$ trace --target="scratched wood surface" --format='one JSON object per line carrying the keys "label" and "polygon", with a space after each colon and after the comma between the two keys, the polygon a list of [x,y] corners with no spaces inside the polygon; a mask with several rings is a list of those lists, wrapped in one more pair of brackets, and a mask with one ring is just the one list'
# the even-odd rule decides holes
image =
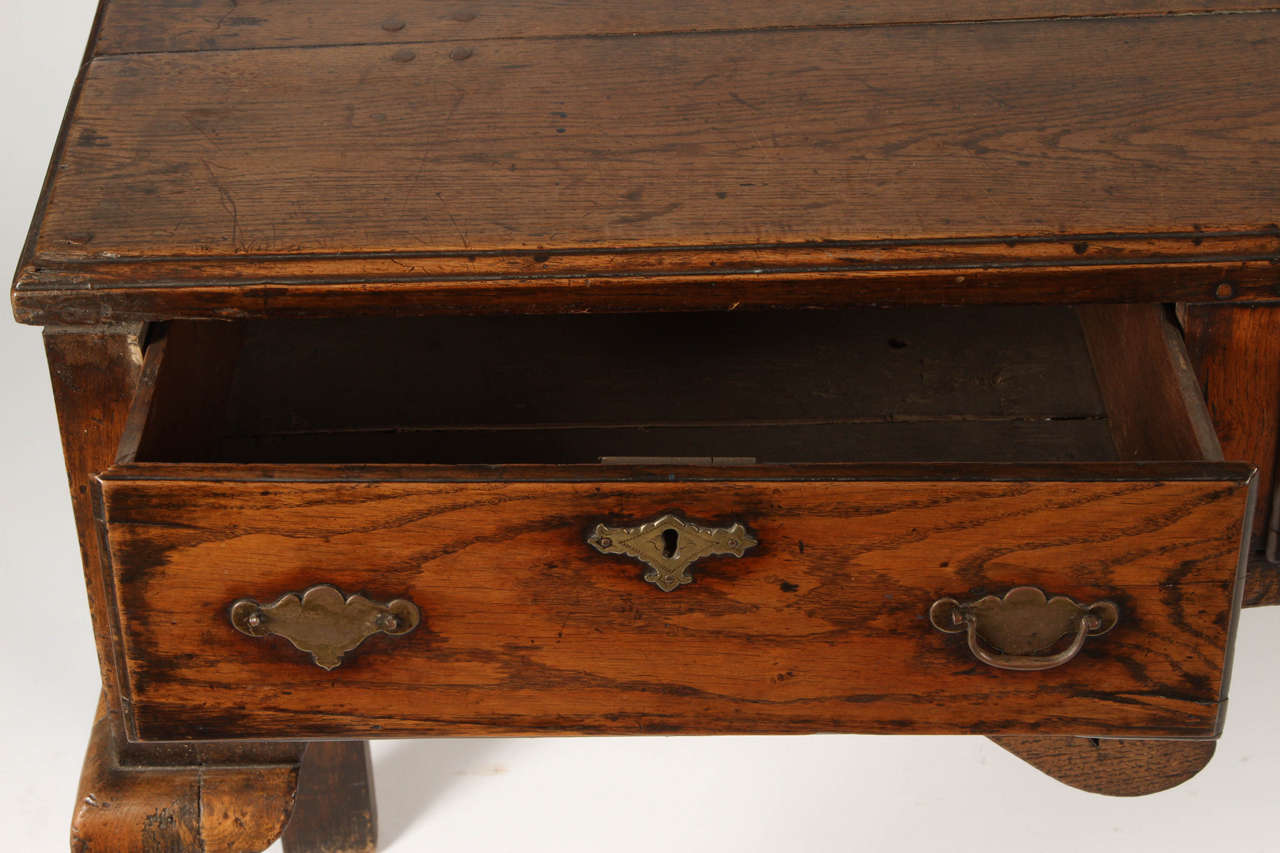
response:
{"label": "scratched wood surface", "polygon": [[[1058,306],[942,308],[505,317],[352,318],[284,323],[171,324],[171,335],[192,336],[208,325],[242,328],[243,345],[229,356],[237,365],[232,389],[213,395],[226,402],[228,429],[235,433],[377,429],[390,427],[608,425],[841,423],[852,419],[1033,418],[1089,419],[1105,416],[1081,327],[1072,309]],[[179,368],[191,358],[164,359]]]}
{"label": "scratched wood surface", "polygon": [[[1011,472],[1015,482],[933,480],[926,465],[909,481],[877,480],[874,465],[829,482],[754,480],[774,473],[731,469],[717,482],[410,482],[386,478],[296,482],[285,469],[239,480],[184,474],[184,465],[125,466],[102,480],[103,513],[121,625],[132,721],[139,736],[154,739],[539,733],[878,732],[997,733],[1212,737],[1217,731],[1250,470],[1239,465],[1176,465],[1110,467],[1117,477],[1036,480],[1034,470]],[[932,629],[926,610],[939,597],[1000,593],[1024,583],[1087,601],[1112,598],[1125,614],[1119,627],[1061,669],[1030,673],[1007,673],[975,662],[960,637]],[[373,637],[330,673],[280,638],[251,639],[231,628],[227,607],[245,595],[264,601],[323,582],[380,599],[408,596],[423,609],[423,625],[405,638]],[[638,523],[671,509],[708,523],[745,522],[761,543],[741,559],[711,558],[694,565],[695,582],[668,594],[643,581],[640,563],[595,552],[584,540],[595,522]]]}
{"label": "scratched wood surface", "polygon": [[1216,750],[1216,741],[1182,741],[995,736],[993,741],[1059,781],[1085,791],[1113,796],[1140,796],[1168,789],[1187,781],[1206,766]]}
{"label": "scratched wood surface", "polygon": [[[1195,378],[1183,339],[1166,306],[1154,304],[1077,307],[1076,311],[1085,334],[1119,458],[1221,461],[1223,454]],[[1091,792],[1129,796],[1152,793],[1180,784],[1202,769],[1213,755],[1215,742],[1000,735],[992,737],[1001,746],[1060,781]],[[1252,567],[1245,576],[1244,603],[1260,598]]]}
{"label": "scratched wood surface", "polygon": [[653,0],[644,3],[602,2],[598,0],[461,0],[455,3],[391,3],[381,0],[109,0],[97,51],[100,55],[160,51],[226,50],[330,44],[447,41],[486,38],[535,38],[706,32],[711,31],[1005,20],[1083,16],[1151,15],[1213,11],[1243,11],[1267,7],[1256,0],[1205,2],[1170,0],[901,0],[817,0],[802,4],[777,3],[770,0],[709,0],[696,4],[675,0]]}
{"label": "scratched wood surface", "polygon": [[284,853],[375,853],[377,845],[377,816],[370,748],[367,741],[314,741],[307,744],[305,758],[299,772],[297,794],[293,814],[282,835]]}
{"label": "scratched wood surface", "polygon": [[931,301],[1198,301],[1275,298],[1273,260],[1280,252],[1274,202],[1280,191],[1280,160],[1267,156],[1280,126],[1280,13],[1263,12],[899,26],[832,26],[594,37],[503,38],[100,56],[88,66],[14,296],[21,319],[81,322],[100,316],[324,314],[338,311],[531,310]]}
{"label": "scratched wood surface", "polygon": [[111,637],[109,596],[102,570],[102,543],[93,512],[91,488],[93,477],[110,466],[125,430],[128,413],[134,408],[142,359],[142,328],[136,325],[93,329],[46,329],[44,339],[66,470],[94,635],[107,707],[119,710],[116,646]]}
{"label": "scratched wood surface", "polygon": [[279,836],[293,809],[302,748],[283,744],[245,747],[239,756],[225,756],[223,760],[190,759],[134,761],[129,752],[139,747],[125,742],[118,715],[108,709],[106,696],[100,702],[83,768],[70,835],[72,853],[224,853],[263,850]]}
{"label": "scratched wood surface", "polygon": [[[1119,458],[1138,460],[1223,460],[1223,453],[1181,336],[1161,304],[1110,306],[1080,306],[1076,310],[1082,324]],[[1231,457],[1235,461],[1247,461],[1247,457]]]}

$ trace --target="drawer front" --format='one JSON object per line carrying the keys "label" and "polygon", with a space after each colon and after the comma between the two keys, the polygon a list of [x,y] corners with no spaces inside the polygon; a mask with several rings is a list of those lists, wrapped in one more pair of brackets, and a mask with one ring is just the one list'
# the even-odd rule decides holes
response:
{"label": "drawer front", "polygon": [[[534,482],[464,474],[439,481],[427,473],[300,469],[219,475],[179,466],[132,466],[103,476],[99,495],[114,591],[128,718],[141,739],[541,733],[864,732],[1003,733],[1209,737],[1217,734],[1239,593],[1242,529],[1253,487],[1247,466],[1170,464],[1010,468],[998,480],[963,466],[911,466],[908,474],[866,465],[814,480],[728,472],[716,480],[612,481],[565,475]],[[944,597],[964,603],[1027,585],[1086,604],[1109,600],[1118,610],[1118,623],[1064,664],[1040,671],[1009,671],[978,660],[965,633],[940,632],[930,621],[930,606]],[[319,583],[381,603],[403,598],[417,607],[421,624],[397,636],[377,631],[328,670],[280,635],[253,636],[231,624],[232,603],[250,598],[264,606]],[[588,543],[598,524],[626,528],[666,513],[706,526],[744,525],[743,557],[710,554],[689,567],[691,581],[665,591],[646,579],[648,566]]]}

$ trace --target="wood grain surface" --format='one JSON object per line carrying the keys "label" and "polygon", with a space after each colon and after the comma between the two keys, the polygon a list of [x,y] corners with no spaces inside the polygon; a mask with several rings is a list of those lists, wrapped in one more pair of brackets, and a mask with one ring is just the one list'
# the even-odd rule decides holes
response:
{"label": "wood grain surface", "polygon": [[1207,765],[1216,750],[1216,741],[1178,742],[1151,740],[1134,740],[1008,736],[994,736],[991,740],[1059,781],[1085,791],[1113,796],[1140,796],[1168,789],[1187,781]]}
{"label": "wood grain surface", "polygon": [[1246,580],[1246,586],[1243,606],[1248,607],[1280,605],[1280,567],[1270,560],[1256,555],[1249,565]]}
{"label": "wood grain surface", "polygon": [[227,323],[177,321],[158,327],[149,342],[142,384],[122,446],[123,459],[176,462],[592,463],[605,456],[747,456],[762,462],[1110,460],[1116,457],[1084,339],[1073,311],[1056,305],[982,308],[648,314],[553,317],[454,317]]}
{"label": "wood grain surface", "polygon": [[44,339],[64,458],[96,647],[107,707],[119,711],[120,696],[116,654],[118,647],[111,634],[110,592],[103,574],[102,540],[93,516],[93,501],[90,489],[94,476],[108,468],[114,459],[136,394],[142,363],[142,326],[129,325],[86,329],[46,328]]}
{"label": "wood grain surface", "polygon": [[1280,14],[1119,17],[919,26],[824,27],[622,37],[513,39],[103,56],[93,61],[85,77],[34,241],[18,277],[15,305],[21,319],[84,322],[110,309],[117,316],[311,314],[344,311],[535,310],[928,301],[1199,301],[1276,298],[1278,160],[1269,156],[1280,111]]}
{"label": "wood grain surface", "polygon": [[[1181,335],[1164,305],[1144,304],[1119,306],[1081,306],[1077,309],[1087,340],[1119,457],[1200,460],[1220,460],[1223,455]],[[1118,796],[1136,796],[1157,792],[1185,782],[1206,765],[1216,749],[1213,741],[1127,740],[1041,736],[993,736],[996,743],[1057,780],[1086,791]],[[1243,607],[1265,602],[1267,593],[1251,562],[1244,582]]]}
{"label": "wood grain surface", "polygon": [[377,818],[370,748],[367,741],[316,741],[308,744],[298,779],[297,795],[292,816],[282,835],[284,853],[375,853],[377,845]]}
{"label": "wood grain surface", "polygon": [[[351,318],[281,323],[203,324],[243,328],[241,349],[209,357],[235,361],[236,375],[231,393],[211,391],[202,416],[213,417],[216,407],[228,408],[226,428],[232,435],[443,427],[551,428],[557,425],[605,426],[842,423],[852,420],[1000,419],[1098,419],[1106,417],[1079,322],[1069,307],[989,307],[975,308],[922,308],[510,317]],[[192,337],[201,333],[202,323],[170,323],[170,336]],[[179,352],[169,363],[190,361]]]}
{"label": "wood grain surface", "polygon": [[1223,460],[1223,451],[1194,373],[1182,338],[1162,304],[1140,304],[1115,306],[1081,306],[1076,309],[1082,325],[1119,458],[1138,460]]}
{"label": "wood grain surface", "polygon": [[[136,735],[153,739],[526,733],[795,732],[825,731],[1110,734],[1209,738],[1216,735],[1250,471],[1240,466],[1217,466],[1210,481],[1151,480],[1146,466],[1122,466],[1131,479],[1075,481],[955,482],[929,481],[925,465],[915,481],[758,482],[726,472],[721,482],[282,482],[274,477],[234,482],[183,477],[183,466],[164,465],[148,480],[127,469],[102,479],[103,517],[110,547]],[[1000,593],[1023,583],[1087,601],[1110,597],[1125,613],[1120,626],[1065,667],[1040,673],[1005,673],[975,662],[958,636],[939,634],[925,616],[936,598]],[[227,607],[240,596],[268,599],[321,582],[376,598],[411,597],[424,611],[424,625],[408,637],[372,637],[337,670],[326,673],[281,639],[251,640],[230,627]],[[644,582],[638,562],[598,554],[583,541],[594,523],[640,523],[670,509],[706,523],[744,522],[762,544],[741,559],[708,559],[694,566],[695,582],[669,595]]]}
{"label": "wood grain surface", "polygon": [[129,746],[119,727],[120,717],[108,709],[105,696],[99,706],[86,757],[71,829],[72,853],[239,853],[264,850],[280,835],[293,807],[301,747],[280,745],[254,754],[253,747],[243,748],[232,760],[169,763],[128,761]]}
{"label": "wood grain surface", "polygon": [[482,2],[390,4],[381,0],[109,0],[98,55],[162,51],[224,50],[359,43],[397,43],[502,38],[552,38],[562,36],[622,36],[786,28],[819,28],[861,25],[1010,20],[1078,16],[1152,15],[1212,11],[1243,11],[1265,8],[1269,4],[1245,1],[1193,2],[1182,0],[940,0],[875,0],[851,3],[840,0],[817,0],[802,4],[775,3],[770,0],[709,0],[695,4],[673,0],[634,3],[593,0],[514,0]]}
{"label": "wood grain surface", "polygon": [[1189,350],[1201,387],[1227,458],[1252,462],[1259,468],[1259,500],[1253,527],[1255,547],[1261,551],[1267,540],[1267,521],[1272,512],[1280,445],[1280,307],[1256,306],[1223,307],[1208,305],[1187,306],[1182,313]]}

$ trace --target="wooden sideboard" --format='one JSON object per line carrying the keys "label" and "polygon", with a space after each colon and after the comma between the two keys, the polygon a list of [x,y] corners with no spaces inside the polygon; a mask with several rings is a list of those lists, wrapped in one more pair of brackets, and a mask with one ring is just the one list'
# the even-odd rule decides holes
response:
{"label": "wooden sideboard", "polygon": [[902,732],[986,735],[1046,773],[1083,789],[1124,796],[1166,789],[1200,770],[1221,732],[1241,607],[1278,603],[1276,476],[1280,421],[1280,13],[1225,2],[1213,8],[1091,0],[936,3],[498,3],[388,10],[369,0],[239,1],[232,16],[214,2],[107,0],[101,8],[12,290],[18,320],[43,325],[104,682],[72,830],[77,851],[261,850],[282,834],[290,852],[374,848],[368,738],[493,734]]}

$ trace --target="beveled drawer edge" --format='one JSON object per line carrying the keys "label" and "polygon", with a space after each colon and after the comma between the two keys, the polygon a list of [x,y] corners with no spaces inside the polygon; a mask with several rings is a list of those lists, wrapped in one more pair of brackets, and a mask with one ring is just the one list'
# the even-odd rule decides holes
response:
{"label": "beveled drawer edge", "polygon": [[1257,477],[1256,469],[1249,481],[1245,509],[1241,522],[1238,564],[1232,593],[1231,614],[1226,643],[1219,694],[1220,704],[1216,722],[1215,737],[1222,735],[1225,723],[1226,708],[1232,671],[1237,633],[1244,600],[1251,555],[1252,522],[1258,499]]}
{"label": "beveled drawer edge", "polygon": [[122,726],[128,741],[141,741],[133,709],[132,680],[125,651],[125,633],[123,629],[117,591],[116,575],[106,515],[104,489],[99,477],[93,477],[90,487],[95,533],[99,540],[100,568],[103,580],[102,584],[107,600],[105,604],[106,617],[111,636],[107,640],[113,660],[116,681],[115,692],[118,697]]}

